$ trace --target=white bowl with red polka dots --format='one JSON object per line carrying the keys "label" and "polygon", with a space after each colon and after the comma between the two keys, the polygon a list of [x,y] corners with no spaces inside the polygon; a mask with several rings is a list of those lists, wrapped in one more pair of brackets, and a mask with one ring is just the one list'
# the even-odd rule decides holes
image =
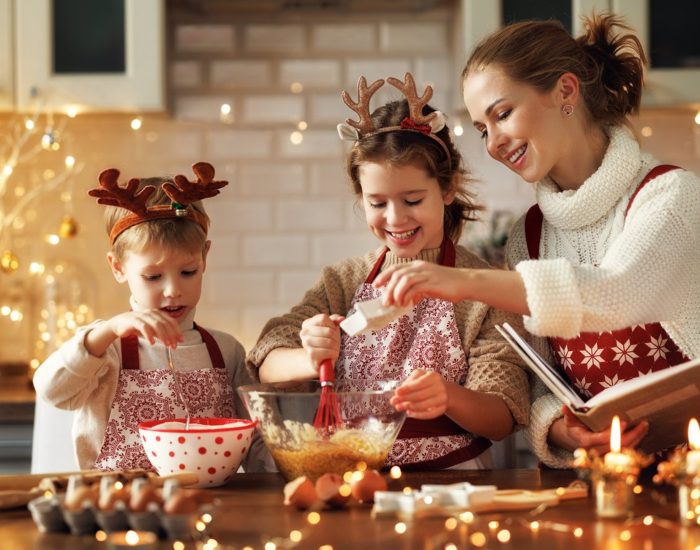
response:
{"label": "white bowl with red polka dots", "polygon": [[199,476],[198,487],[214,487],[227,483],[236,472],[251,445],[256,422],[245,419],[223,418],[197,418],[190,420],[189,431],[185,427],[185,419],[160,420],[143,422],[138,425],[141,440],[150,462],[161,476],[177,473],[192,472]]}

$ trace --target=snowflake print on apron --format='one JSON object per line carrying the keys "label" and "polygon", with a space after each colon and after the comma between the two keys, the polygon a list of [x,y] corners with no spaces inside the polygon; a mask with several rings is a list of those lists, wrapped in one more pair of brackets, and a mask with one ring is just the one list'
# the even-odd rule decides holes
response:
{"label": "snowflake print on apron", "polygon": [[[341,352],[336,367],[337,379],[385,380],[403,380],[417,369],[433,370],[441,374],[445,380],[463,385],[466,379],[468,367],[455,317],[453,304],[444,300],[424,299],[410,312],[395,320],[381,330],[351,337],[343,332],[341,336]],[[387,465],[399,464],[405,469],[447,468],[475,458],[490,446],[490,441],[473,436],[444,415],[434,420],[407,419],[387,458]],[[385,249],[365,281],[356,291],[348,315],[353,314],[355,303],[379,297],[382,292],[371,285],[379,270],[389,249]],[[447,237],[442,243],[440,256],[442,265],[455,266],[455,248]]]}
{"label": "snowflake print on apron", "polygon": [[[177,396],[173,374],[169,369],[139,370],[138,337],[121,338],[122,352],[122,366],[102,446],[95,463],[95,468],[103,470],[118,470],[139,469],[154,470],[143,449],[137,427],[140,422],[151,420],[181,418],[185,416],[184,408]],[[217,343],[209,333],[195,324],[194,328],[199,331],[209,354],[213,367],[186,372],[179,371],[178,375],[193,418],[198,417],[234,417],[234,393],[229,381],[223,358]]]}
{"label": "snowflake print on apron", "polygon": [[[682,363],[688,360],[659,322],[633,326],[613,331],[599,332],[584,332],[571,339],[552,337],[548,339],[556,360],[570,381],[584,398],[588,398],[622,381],[631,379]],[[525,229],[528,250],[531,259],[538,259],[543,219],[542,212],[535,204],[526,214]],[[676,167],[669,165],[659,165],[651,170],[639,185],[631,197],[626,209],[626,215],[636,195],[646,183],[661,174]]]}

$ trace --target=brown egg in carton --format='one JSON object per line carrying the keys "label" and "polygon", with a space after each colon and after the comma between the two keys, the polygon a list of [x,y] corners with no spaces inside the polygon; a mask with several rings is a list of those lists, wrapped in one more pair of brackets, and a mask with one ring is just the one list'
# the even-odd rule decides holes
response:
{"label": "brown egg in carton", "polygon": [[98,529],[108,533],[132,529],[139,531],[149,531],[171,539],[191,540],[198,535],[196,524],[204,513],[211,517],[219,504],[202,490],[184,488],[182,482],[193,483],[190,475],[167,478],[147,477],[132,478],[128,481],[118,474],[99,476],[99,481],[87,479],[81,475],[69,476],[64,492],[60,492],[61,485],[50,481],[43,483],[45,494],[30,501],[28,507],[40,532],[54,532],[69,531],[74,535],[94,534]]}
{"label": "brown egg in carton", "polygon": [[285,504],[303,510],[324,505],[334,508],[341,508],[347,506],[352,499],[362,503],[369,503],[373,502],[375,492],[387,490],[388,485],[386,479],[377,470],[370,469],[362,471],[356,471],[351,474],[347,482],[343,477],[336,473],[326,473],[317,478],[315,482],[305,476],[301,476],[286,484],[283,491]]}

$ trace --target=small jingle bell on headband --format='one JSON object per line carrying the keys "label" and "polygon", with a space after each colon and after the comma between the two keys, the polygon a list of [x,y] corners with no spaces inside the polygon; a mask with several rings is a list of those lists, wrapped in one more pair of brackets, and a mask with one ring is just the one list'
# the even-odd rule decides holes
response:
{"label": "small jingle bell on headband", "polygon": [[562,105],[561,110],[564,115],[568,117],[571,116],[574,112],[574,106],[571,104],[566,104]]}
{"label": "small jingle bell on headband", "polygon": [[187,215],[187,208],[186,206],[174,201],[171,204],[171,205],[177,217],[186,217]]}

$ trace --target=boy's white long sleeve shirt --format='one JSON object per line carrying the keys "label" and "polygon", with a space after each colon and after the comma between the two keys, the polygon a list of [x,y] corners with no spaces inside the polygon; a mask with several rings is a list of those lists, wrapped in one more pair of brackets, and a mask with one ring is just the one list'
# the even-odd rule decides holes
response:
{"label": "boy's white long sleeve shirt", "polygon": [[[584,331],[603,331],[659,321],[684,354],[691,358],[700,357],[700,278],[695,271],[700,263],[700,178],[687,170],[674,170],[661,175],[646,184],[636,196],[626,216],[625,211],[637,187],[651,169],[660,163],[650,155],[640,151],[639,144],[625,127],[609,128],[610,143],[600,168],[576,191],[562,191],[548,178],[537,183],[537,200],[544,217],[538,260],[529,260],[523,217],[514,226],[507,247],[508,264],[521,274],[525,285],[530,315],[525,317],[524,323],[529,332],[536,336],[574,337]],[[547,435],[551,424],[560,416],[561,402],[547,392],[534,399],[527,434],[538,457],[549,466],[565,467],[572,455],[547,446]]]}

